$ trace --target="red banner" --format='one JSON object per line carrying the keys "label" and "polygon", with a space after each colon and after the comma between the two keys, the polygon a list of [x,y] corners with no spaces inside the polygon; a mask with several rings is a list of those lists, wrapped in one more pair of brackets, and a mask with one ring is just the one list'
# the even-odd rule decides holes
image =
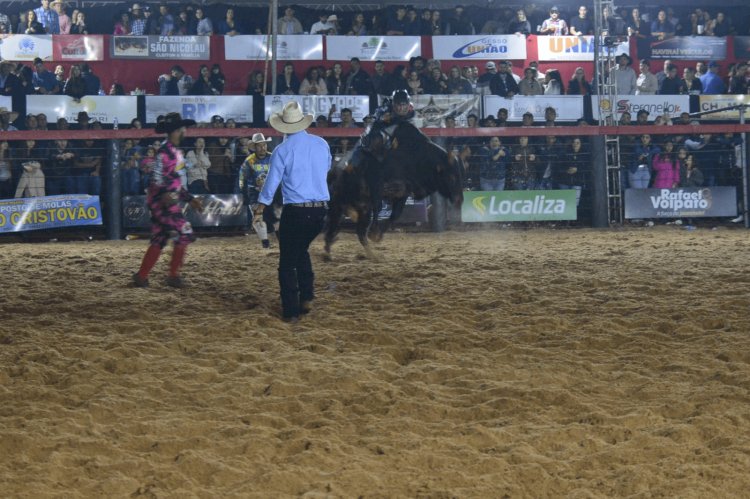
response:
{"label": "red banner", "polygon": [[104,60],[104,37],[100,35],[55,35],[53,38],[53,61],[100,61]]}

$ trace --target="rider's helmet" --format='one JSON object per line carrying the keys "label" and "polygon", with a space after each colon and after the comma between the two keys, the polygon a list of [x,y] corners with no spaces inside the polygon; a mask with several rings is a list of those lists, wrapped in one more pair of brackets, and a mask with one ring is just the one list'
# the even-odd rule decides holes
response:
{"label": "rider's helmet", "polygon": [[409,95],[406,90],[398,89],[393,92],[391,99],[394,113],[400,116],[404,116],[408,114],[411,103]]}

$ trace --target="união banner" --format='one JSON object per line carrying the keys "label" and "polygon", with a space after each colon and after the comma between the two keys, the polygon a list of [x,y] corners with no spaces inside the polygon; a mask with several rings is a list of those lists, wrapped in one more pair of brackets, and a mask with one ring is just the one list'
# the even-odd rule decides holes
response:
{"label": "uni\u00e3o banner", "polygon": [[[198,212],[185,203],[182,208],[187,219],[193,227],[244,226],[248,225],[248,212],[241,195],[198,195],[203,201],[204,208],[202,212]],[[146,196],[127,196],[122,198],[123,228],[149,228],[151,223],[149,211],[146,201]]]}
{"label": "uni\u00e3o banner", "polygon": [[104,58],[104,37],[100,35],[53,35],[53,61],[102,61]]}
{"label": "uni\u00e3o banner", "polygon": [[249,123],[253,121],[253,96],[146,96],[145,104],[146,108],[146,123],[156,123],[157,117],[172,112],[179,112],[186,119],[192,119],[198,122],[210,122],[212,116],[219,115],[225,119],[232,119],[239,123]]}
{"label": "uni\u00e3o banner", "polygon": [[[713,111],[742,104],[746,105],[750,105],[750,94],[739,95],[700,95],[699,105],[701,112],[709,111]],[[701,116],[700,120],[725,120],[738,121],[740,117],[740,109],[734,109]],[[750,122],[750,109],[746,111],[746,117]]]}
{"label": "uni\u00e3o banner", "polygon": [[569,122],[576,121],[582,118],[584,114],[583,96],[540,95],[536,96],[515,96],[510,99],[492,95],[493,96],[484,96],[484,106],[483,117],[491,115],[497,116],[498,110],[502,108],[508,110],[508,122],[520,122],[525,112],[532,112],[535,122],[545,122],[545,108],[550,107],[554,108],[557,114],[557,122]]}
{"label": "uni\u00e3o banner", "polygon": [[0,56],[2,60],[15,61],[32,61],[38,57],[45,61],[51,60],[53,55],[53,39],[52,35],[34,35],[19,34],[15,35],[4,35],[0,40]]}
{"label": "uni\u00e3o banner", "polygon": [[733,36],[734,42],[734,56],[736,60],[741,60],[745,61],[750,60],[750,36]]}
{"label": "uni\u00e3o banner", "polygon": [[707,187],[703,188],[655,189],[625,189],[625,218],[632,219],[654,218],[711,217],[733,217],[737,215],[736,187]]}
{"label": "uni\u00e3o banner", "polygon": [[615,119],[619,120],[622,113],[629,112],[635,122],[637,113],[641,110],[649,111],[648,121],[654,121],[657,116],[667,115],[672,118],[677,117],[683,112],[690,112],[690,96],[686,95],[622,95],[615,98],[614,102],[609,97],[591,96],[593,117],[597,121],[602,115],[606,117],[611,113],[615,114]]}
{"label": "uni\u00e3o banner", "polygon": [[[595,52],[594,36],[537,36],[536,38],[539,61],[593,61]],[[630,55],[630,46],[628,41],[624,41],[619,43],[612,48],[613,53],[619,55],[623,53]],[[602,53],[608,49],[602,48]]]}
{"label": "uni\u00e3o banner", "polygon": [[58,118],[63,117],[71,123],[75,123],[79,112],[84,111],[88,113],[89,117],[106,124],[111,124],[116,117],[120,124],[130,123],[137,115],[137,96],[85,96],[79,102],[66,95],[28,95],[26,98],[27,114],[45,114],[50,122],[55,122]]}
{"label": "uni\u00e3o banner", "polygon": [[576,196],[576,190],[524,190],[522,191],[473,191],[465,192],[461,212],[461,218],[463,222],[503,222],[524,221],[573,220],[577,219]]}
{"label": "uni\u00e3o banner", "polygon": [[527,56],[527,44],[526,37],[522,35],[511,34],[507,35],[485,35],[457,36],[435,36],[431,37],[434,59],[443,60],[525,60]]}
{"label": "uni\u00e3o banner", "polygon": [[674,37],[664,40],[651,42],[651,59],[696,60],[724,60],[727,56],[727,37],[689,36],[684,37]]}
{"label": "uni\u00e3o banner", "polygon": [[[323,35],[279,35],[277,43],[277,60],[323,60]],[[264,60],[272,57],[273,49],[266,53],[269,40],[269,35],[237,35],[237,36],[224,36],[225,60]]]}
{"label": "uni\u00e3o banner", "polygon": [[272,96],[265,96],[265,118],[267,121],[271,114],[282,111],[284,106],[291,101],[295,101],[300,104],[305,114],[311,114],[316,118],[321,115],[328,116],[332,106],[335,104],[336,108],[329,119],[333,122],[341,122],[340,114],[342,109],[347,108],[351,110],[354,121],[358,122],[362,122],[366,116],[370,113],[368,96],[341,95],[309,96],[285,95],[274,95]]}
{"label": "uni\u00e3o banner", "polygon": [[44,229],[61,228],[74,226],[101,225],[102,221],[101,208],[98,196],[78,195],[65,195],[30,198],[20,198],[0,200],[0,233],[28,231]]}
{"label": "uni\u00e3o banner", "polygon": [[110,42],[110,55],[114,58],[152,59],[210,60],[210,36],[171,36],[145,35],[143,36],[112,36]]}
{"label": "uni\u00e3o banner", "polygon": [[409,61],[410,57],[421,56],[421,37],[417,36],[326,36],[326,59],[330,61],[341,60],[349,61],[352,57],[356,57],[363,61],[374,61],[378,60],[389,61]]}

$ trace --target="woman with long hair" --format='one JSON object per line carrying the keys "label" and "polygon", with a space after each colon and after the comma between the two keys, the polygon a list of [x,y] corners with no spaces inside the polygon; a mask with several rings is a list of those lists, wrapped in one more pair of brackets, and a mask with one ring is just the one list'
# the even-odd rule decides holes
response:
{"label": "woman with long hair", "polygon": [[208,175],[208,170],[211,165],[210,159],[205,151],[205,139],[201,137],[195,139],[195,147],[187,153],[186,160],[188,187],[189,192],[193,194],[209,194]]}
{"label": "woman with long hair", "polygon": [[131,31],[130,17],[128,12],[121,12],[119,15],[115,16],[114,32],[112,33],[115,35],[129,35]]}
{"label": "woman with long hair", "polygon": [[341,95],[345,94],[346,86],[346,80],[343,75],[343,69],[341,63],[335,63],[333,67],[333,71],[331,75],[327,80],[327,89],[329,95]]}
{"label": "woman with long hair", "polygon": [[581,67],[577,67],[574,72],[573,78],[569,81],[567,92],[568,95],[592,95],[592,88],[590,83],[586,79],[584,69]]}
{"label": "woman with long hair", "polygon": [[68,79],[66,81],[62,92],[78,101],[84,96],[86,95],[86,84],[82,77],[80,65],[76,64],[71,66]]}
{"label": "woman with long hair", "polygon": [[565,90],[559,70],[555,69],[550,69],[546,71],[544,79],[544,95],[565,95]]}
{"label": "woman with long hair", "polygon": [[44,27],[37,19],[36,14],[34,10],[29,10],[26,15],[26,24],[23,31],[18,31],[27,34],[46,34],[46,31]]}
{"label": "woman with long hair", "polygon": [[72,18],[73,25],[72,23],[70,34],[83,34],[87,35],[89,32],[85,20],[85,13],[81,11],[75,12],[74,10],[74,15]]}
{"label": "woman with long hair", "polygon": [[265,78],[263,72],[259,70],[256,70],[249,74],[248,80],[248,84],[246,88],[246,95],[265,95],[264,91],[266,86],[265,83]]}
{"label": "woman with long hair", "polygon": [[364,36],[368,35],[368,31],[365,22],[364,14],[360,12],[361,13],[356,13],[353,19],[352,24],[347,34],[353,36]]}
{"label": "woman with long hair", "polygon": [[661,151],[654,155],[652,166],[653,171],[655,175],[653,182],[653,188],[658,189],[669,189],[678,187],[680,183],[680,167],[674,152],[674,145],[672,141],[668,140]]}
{"label": "woman with long hair", "polygon": [[218,95],[218,92],[213,87],[210,80],[210,72],[207,65],[204,64],[199,67],[199,73],[190,90],[190,95]]}
{"label": "woman with long hair", "polygon": [[219,95],[223,94],[225,87],[226,82],[226,78],[219,64],[213,64],[211,68],[210,75],[210,80],[213,87],[218,93]]}
{"label": "woman with long hair", "polygon": [[300,86],[299,91],[299,95],[327,95],[327,84],[320,74],[318,68],[313,66],[309,68]]}

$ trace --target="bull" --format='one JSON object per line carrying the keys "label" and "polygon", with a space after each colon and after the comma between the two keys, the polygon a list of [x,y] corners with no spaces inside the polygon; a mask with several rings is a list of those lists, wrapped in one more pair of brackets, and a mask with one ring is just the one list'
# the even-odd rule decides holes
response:
{"label": "bull", "polygon": [[[459,162],[455,156],[433,142],[416,127],[407,122],[385,130],[385,140],[377,141],[370,150],[360,149],[361,159],[355,167],[351,162],[344,169],[333,171],[329,179],[330,195],[328,225],[325,236],[325,252],[330,257],[331,247],[336,239],[343,216],[347,215],[355,222],[357,236],[368,257],[373,256],[367,240],[380,241],[383,235],[402,214],[407,198],[423,199],[433,193],[438,192],[456,206],[460,206],[463,200],[463,173]],[[383,224],[379,223],[378,217],[383,201],[389,202],[392,208],[391,217]]]}

